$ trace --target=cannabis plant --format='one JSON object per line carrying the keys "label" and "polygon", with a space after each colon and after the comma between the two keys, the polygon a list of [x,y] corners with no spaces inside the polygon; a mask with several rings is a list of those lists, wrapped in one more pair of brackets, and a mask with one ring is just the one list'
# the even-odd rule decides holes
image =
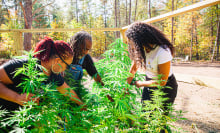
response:
{"label": "cannabis plant", "polygon": [[[174,115],[175,110],[170,106],[169,112],[164,112],[163,107],[163,102],[168,99],[161,98],[164,94],[162,91],[163,87],[159,86],[158,89],[153,92],[153,101],[147,101],[143,104],[141,101],[142,88],[138,88],[128,84],[126,80],[131,74],[128,72],[131,64],[131,61],[129,57],[128,48],[119,38],[109,46],[109,50],[102,55],[103,59],[99,60],[95,65],[105,85],[102,86],[94,81],[89,88],[85,88],[82,83],[88,82],[84,79],[81,81],[74,81],[66,76],[65,79],[69,86],[68,90],[74,89],[87,106],[87,111],[81,111],[79,106],[73,102],[67,97],[57,91],[55,83],[44,84],[48,77],[42,73],[43,67],[39,65],[31,52],[27,54],[28,61],[23,68],[17,70],[15,75],[24,74],[25,76],[22,83],[18,86],[23,92],[28,94],[31,93],[35,94],[35,97],[40,98],[40,103],[38,105],[32,101],[27,103],[22,107],[15,111],[10,113],[10,116],[6,118],[1,118],[1,127],[13,126],[13,132],[32,132],[43,133],[54,132],[85,133],[92,132],[96,133],[135,132],[146,132],[157,133],[163,130],[168,131],[172,126],[172,122],[179,119],[175,113]],[[144,74],[138,72],[135,76],[135,80],[144,80]],[[0,116],[8,115],[7,111],[0,110]]]}

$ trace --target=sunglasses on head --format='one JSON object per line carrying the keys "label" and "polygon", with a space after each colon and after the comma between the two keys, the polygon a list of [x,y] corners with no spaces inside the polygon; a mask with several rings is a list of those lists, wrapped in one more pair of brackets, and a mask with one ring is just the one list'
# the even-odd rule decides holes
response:
{"label": "sunglasses on head", "polygon": [[58,56],[61,60],[62,62],[66,64],[67,68],[68,69],[72,67],[67,63],[65,62],[63,58],[61,58],[58,54]]}

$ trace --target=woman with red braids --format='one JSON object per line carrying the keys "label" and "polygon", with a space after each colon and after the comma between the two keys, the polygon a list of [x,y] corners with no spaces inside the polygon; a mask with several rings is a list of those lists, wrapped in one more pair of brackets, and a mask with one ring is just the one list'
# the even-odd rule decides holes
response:
{"label": "woman with red braids", "polygon": [[[65,88],[70,88],[64,81],[63,77],[59,74],[62,72],[72,63],[73,57],[73,52],[69,45],[66,42],[62,41],[56,41],[54,42],[51,38],[47,37],[46,38],[41,40],[37,45],[34,51],[36,54],[33,56],[38,59],[37,64],[39,64],[46,69],[40,69],[38,70],[43,71],[44,74],[48,76],[48,80],[44,83],[49,83],[55,80],[57,87],[58,85],[57,89],[60,93],[64,94],[69,91]],[[1,109],[7,109],[8,111],[12,111],[18,109],[19,106],[24,105],[24,103],[31,100],[35,100],[36,103],[40,100],[38,99],[32,99],[34,95],[29,93],[29,95],[25,94],[27,93],[22,93],[23,89],[18,89],[18,84],[22,83],[22,80],[25,75],[21,74],[15,76],[15,71],[19,68],[23,67],[26,62],[27,64],[28,60],[26,59],[13,59],[0,66],[0,103]],[[83,103],[79,98],[76,93],[72,90],[69,92],[73,94],[70,98],[70,99],[75,102],[79,105],[82,105]]]}

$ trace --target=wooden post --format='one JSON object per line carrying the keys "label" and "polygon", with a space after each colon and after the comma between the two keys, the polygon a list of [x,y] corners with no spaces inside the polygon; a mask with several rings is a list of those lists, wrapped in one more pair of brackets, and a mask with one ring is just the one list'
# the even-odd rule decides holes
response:
{"label": "wooden post", "polygon": [[16,31],[18,32],[13,32],[14,44],[13,48],[12,46],[12,51],[13,55],[22,55],[23,53],[23,45],[22,36],[22,32]]}
{"label": "wooden post", "polygon": [[127,45],[127,36],[126,38],[125,33],[127,29],[123,29],[121,30],[120,31],[120,36],[121,34],[120,38],[122,39],[123,43],[126,43]]}

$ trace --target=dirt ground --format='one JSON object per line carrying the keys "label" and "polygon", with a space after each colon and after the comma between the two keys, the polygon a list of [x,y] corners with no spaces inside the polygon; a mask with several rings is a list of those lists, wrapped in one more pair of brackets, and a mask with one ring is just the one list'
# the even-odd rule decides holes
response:
{"label": "dirt ground", "polygon": [[[199,133],[220,133],[220,89],[211,88],[203,86],[178,81],[178,93],[175,101],[175,105],[174,106],[176,110],[181,110],[184,112],[183,115],[184,118],[187,118],[187,120],[181,120],[174,123],[175,126],[180,127],[184,130],[180,132]],[[175,63],[173,65],[173,69],[174,73],[178,73],[204,76],[208,76],[218,78],[220,78],[220,63],[183,63],[179,64]],[[4,61],[0,59],[0,66]]]}
{"label": "dirt ground", "polygon": [[[176,126],[181,127],[186,131],[192,133],[190,132],[197,133],[220,133],[220,89],[210,88],[208,87],[191,84],[184,82],[178,82],[179,86],[178,89],[178,93],[175,102],[175,109],[177,110],[181,110],[185,112],[183,116],[188,119],[186,120],[179,121],[175,123]],[[175,64],[173,65],[173,69],[174,73],[178,73],[194,75],[207,76],[211,77],[220,78],[220,63],[191,63],[189,64]]]}
{"label": "dirt ground", "polygon": [[201,86],[182,82],[178,82],[179,85],[178,92],[175,102],[175,109],[177,110],[181,110],[184,112],[183,115],[184,118],[187,118],[187,120],[183,120],[179,121],[174,124],[175,125],[182,128],[185,131],[192,133],[220,133],[220,90]]}

